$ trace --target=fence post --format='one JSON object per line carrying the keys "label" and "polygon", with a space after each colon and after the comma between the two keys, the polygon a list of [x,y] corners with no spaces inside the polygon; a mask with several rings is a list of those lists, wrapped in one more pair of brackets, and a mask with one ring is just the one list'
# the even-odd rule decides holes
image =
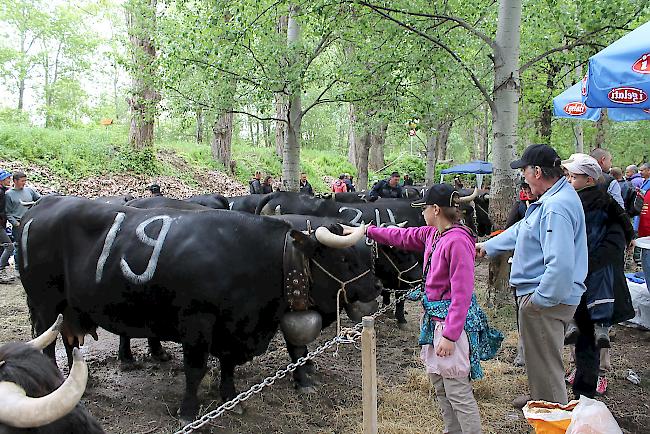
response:
{"label": "fence post", "polygon": [[363,400],[363,434],[378,434],[377,411],[377,388],[376,365],[376,336],[374,326],[374,318],[367,316],[362,319],[363,328],[361,340],[362,342],[362,378]]}

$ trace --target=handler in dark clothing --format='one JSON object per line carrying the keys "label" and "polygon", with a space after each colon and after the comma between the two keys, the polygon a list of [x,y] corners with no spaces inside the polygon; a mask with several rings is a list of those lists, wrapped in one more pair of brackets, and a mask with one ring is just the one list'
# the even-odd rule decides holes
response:
{"label": "handler in dark clothing", "polygon": [[513,225],[524,218],[526,211],[530,205],[532,203],[536,201],[538,197],[532,194],[530,187],[523,179],[520,185],[519,200],[514,204],[508,216],[506,223],[505,228],[507,228]]}
{"label": "handler in dark clothing", "polygon": [[7,223],[7,219],[5,209],[5,193],[9,188],[11,180],[11,173],[5,170],[0,170],[0,283],[10,283],[14,278],[9,272],[8,265],[8,261],[14,250],[14,245],[7,234],[5,230]]}
{"label": "handler in dark clothing", "polygon": [[308,182],[307,177],[305,173],[301,173],[300,178],[299,189],[300,193],[307,194],[313,196],[314,194],[311,184]]}
{"label": "handler in dark clothing", "polygon": [[413,179],[407,174],[405,174],[403,180],[403,185],[406,186],[413,186],[414,184]]}
{"label": "handler in dark clothing", "polygon": [[400,176],[398,172],[392,172],[388,179],[381,180],[374,185],[368,196],[370,201],[372,202],[376,201],[379,197],[386,198],[402,198],[402,188],[399,183],[400,179]]}
{"label": "handler in dark clothing", "polygon": [[585,216],[588,252],[588,272],[585,282],[586,290],[581,299],[574,316],[574,322],[568,325],[564,344],[575,343],[575,353],[576,371],[572,386],[576,400],[581,395],[594,399],[599,378],[600,348],[609,347],[609,339],[606,332],[610,325],[633,318],[635,314],[624,274],[624,251],[634,235],[630,220],[625,212],[606,190],[597,185],[602,173],[597,161],[591,157],[583,154],[573,154],[571,159],[562,163],[569,173],[569,181],[576,190],[583,206]]}

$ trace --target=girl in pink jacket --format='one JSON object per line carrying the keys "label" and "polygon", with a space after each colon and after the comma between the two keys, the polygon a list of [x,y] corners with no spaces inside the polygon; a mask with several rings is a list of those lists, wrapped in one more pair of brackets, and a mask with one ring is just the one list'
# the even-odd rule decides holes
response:
{"label": "girl in pink jacket", "polygon": [[[461,198],[456,190],[449,184],[436,184],[428,190],[424,201],[414,202],[412,206],[421,206],[427,226],[404,228],[380,228],[373,226],[367,228],[367,237],[376,241],[406,250],[424,252],[425,304],[424,323],[432,319],[431,334],[422,347],[421,356],[436,393],[442,412],[446,433],[481,433],[480,415],[470,382],[470,348],[468,336],[465,330],[468,311],[473,303],[475,246],[475,240],[470,230],[459,223],[460,217],[458,202],[472,198]],[[446,316],[427,316],[426,302],[444,302]],[[421,345],[425,330],[423,326]]]}

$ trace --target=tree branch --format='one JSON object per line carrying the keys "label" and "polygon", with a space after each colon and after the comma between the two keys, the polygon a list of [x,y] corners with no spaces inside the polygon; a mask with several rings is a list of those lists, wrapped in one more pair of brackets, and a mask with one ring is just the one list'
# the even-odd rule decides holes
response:
{"label": "tree branch", "polygon": [[382,10],[386,12],[391,12],[420,17],[436,19],[446,21],[451,21],[456,23],[485,42],[495,52],[499,51],[499,47],[494,40],[463,19],[458,17],[443,15],[421,13],[396,9],[376,5],[363,1],[355,1],[359,4],[370,8],[376,11]]}
{"label": "tree branch", "polygon": [[335,79],[327,86],[326,87],[310,105],[301,112],[301,118],[305,116],[305,114],[315,106],[321,101],[321,98],[339,81]]}

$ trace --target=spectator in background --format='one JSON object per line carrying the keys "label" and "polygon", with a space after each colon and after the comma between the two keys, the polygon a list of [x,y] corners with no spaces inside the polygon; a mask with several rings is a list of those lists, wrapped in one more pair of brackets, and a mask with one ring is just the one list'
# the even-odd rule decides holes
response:
{"label": "spectator in background", "polygon": [[347,192],[347,185],[345,182],[345,174],[341,174],[338,179],[333,182],[331,187],[332,191],[332,192],[336,193]]}
{"label": "spectator in background", "polygon": [[9,283],[14,280],[13,274],[9,272],[9,259],[14,251],[14,246],[5,229],[6,228],[7,220],[5,210],[5,194],[9,189],[11,181],[11,174],[5,170],[0,170],[0,283]]}
{"label": "spectator in background", "polygon": [[272,176],[266,176],[264,179],[263,183],[261,184],[262,194],[268,194],[273,192],[273,180]]}
{"label": "spectator in background", "polygon": [[535,202],[539,196],[532,194],[530,187],[525,180],[521,180],[520,189],[517,202],[513,206],[509,214],[505,225],[506,229],[524,218],[526,212],[531,203]]}
{"label": "spectator in background", "polygon": [[346,185],[348,193],[349,192],[355,192],[356,190],[355,186],[353,185],[352,178],[349,173],[345,173],[344,176],[345,176],[344,181]]}
{"label": "spectator in background", "polygon": [[403,185],[406,186],[413,186],[414,184],[413,180],[412,179],[409,175],[410,174],[405,174],[403,178]]}
{"label": "spectator in background", "polygon": [[262,194],[261,176],[261,172],[260,171],[256,171],[253,178],[249,181],[250,193],[251,194]]}
{"label": "spectator in background", "polygon": [[27,176],[25,173],[18,171],[13,174],[13,179],[14,187],[5,193],[5,208],[7,219],[11,224],[15,234],[15,232],[21,224],[21,220],[23,216],[30,207],[22,203],[32,203],[40,199],[41,195],[31,187],[26,186]]}
{"label": "spectator in background", "polygon": [[299,189],[300,193],[301,193],[314,196],[314,193],[311,184],[308,182],[306,174],[303,171],[300,176]]}
{"label": "spectator in background", "polygon": [[610,171],[610,173],[618,183],[621,189],[621,195],[623,199],[624,205],[624,210],[629,213],[633,206],[634,200],[636,196],[636,189],[629,180],[627,180],[623,177],[622,170],[617,167],[613,167]]}
{"label": "spectator in background", "polygon": [[643,179],[636,165],[628,165],[625,172],[625,177],[627,181],[631,182],[634,188],[639,188],[643,183]]}
{"label": "spectator in background", "polygon": [[621,193],[620,186],[613,176],[609,174],[612,166],[612,157],[610,152],[603,148],[594,148],[589,155],[597,161],[603,172],[603,179],[599,183],[600,188],[606,190],[624,210],[625,206]]}
{"label": "spectator in background", "polygon": [[[640,216],[639,217],[638,233],[639,237],[646,237],[650,236],[650,189],[644,195],[644,201]],[[644,274],[646,286],[650,292],[650,249],[641,249],[641,262]]]}
{"label": "spectator in background", "polygon": [[385,198],[402,198],[402,189],[399,182],[400,180],[400,174],[397,172],[392,172],[389,178],[381,180],[374,185],[372,189],[368,195],[369,201],[374,202],[380,197]]}
{"label": "spectator in background", "polygon": [[458,176],[454,178],[454,187],[459,190],[464,188],[463,184],[460,178]]}
{"label": "spectator in background", "polygon": [[158,196],[163,196],[163,194],[161,192],[161,187],[157,184],[153,183],[155,184],[152,184],[145,189],[151,193],[149,194],[153,197]]}

